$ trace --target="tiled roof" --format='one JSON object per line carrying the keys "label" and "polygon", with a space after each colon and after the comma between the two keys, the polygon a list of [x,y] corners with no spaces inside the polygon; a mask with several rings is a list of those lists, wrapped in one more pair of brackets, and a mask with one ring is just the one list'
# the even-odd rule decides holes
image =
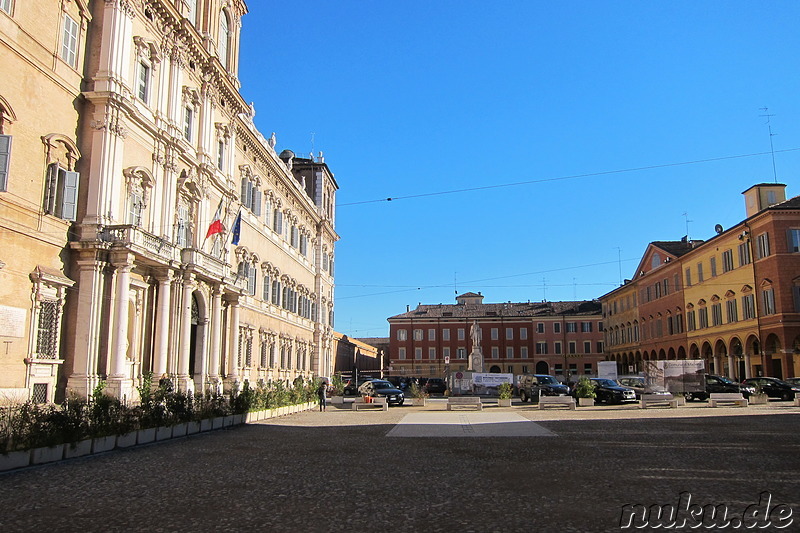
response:
{"label": "tiled roof", "polygon": [[568,301],[566,302],[490,303],[482,304],[449,304],[427,305],[420,304],[416,309],[405,313],[393,316],[388,319],[433,318],[481,318],[506,317],[527,317],[565,315],[596,315],[601,313],[601,304],[596,301]]}
{"label": "tiled roof", "polygon": [[705,241],[699,240],[690,240],[688,241],[655,241],[650,244],[661,249],[674,256],[679,257],[687,253]]}
{"label": "tiled roof", "polygon": [[796,209],[800,208],[800,196],[796,196],[777,204],[771,206],[767,209]]}

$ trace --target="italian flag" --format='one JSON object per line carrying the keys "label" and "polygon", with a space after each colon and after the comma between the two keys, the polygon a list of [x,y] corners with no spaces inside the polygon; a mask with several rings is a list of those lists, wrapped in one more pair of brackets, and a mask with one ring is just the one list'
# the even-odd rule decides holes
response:
{"label": "italian flag", "polygon": [[221,199],[216,211],[213,219],[209,227],[205,238],[207,239],[211,236],[220,233],[224,232],[224,227],[221,220],[221,213],[223,200]]}

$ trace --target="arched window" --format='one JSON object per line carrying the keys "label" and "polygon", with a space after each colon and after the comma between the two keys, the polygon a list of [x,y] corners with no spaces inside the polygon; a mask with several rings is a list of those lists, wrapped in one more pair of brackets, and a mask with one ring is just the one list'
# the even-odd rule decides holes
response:
{"label": "arched window", "polygon": [[228,58],[230,35],[230,27],[227,13],[223,10],[220,14],[219,36],[218,51],[218,57],[224,68],[228,68],[229,64]]}

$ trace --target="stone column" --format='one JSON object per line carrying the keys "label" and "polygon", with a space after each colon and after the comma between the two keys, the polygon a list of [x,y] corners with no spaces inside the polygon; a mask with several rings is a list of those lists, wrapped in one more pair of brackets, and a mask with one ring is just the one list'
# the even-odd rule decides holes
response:
{"label": "stone column", "polygon": [[745,367],[745,378],[751,378],[752,376],[751,363],[751,355],[747,353],[744,355]]}
{"label": "stone column", "polygon": [[158,381],[163,374],[167,372],[168,342],[170,319],[171,287],[172,279],[173,274],[171,270],[166,270],[157,277],[159,283],[157,313],[155,328],[155,341],[153,359],[153,387],[158,387]]}
{"label": "stone column", "polygon": [[108,392],[120,399],[131,398],[133,384],[130,374],[130,367],[128,359],[128,339],[129,317],[130,275],[133,264],[133,254],[124,253],[111,260],[116,269],[116,285],[112,325],[113,330],[111,356],[111,362],[108,379]]}
{"label": "stone column", "polygon": [[212,297],[211,324],[211,339],[209,363],[208,374],[208,379],[212,387],[216,387],[219,381],[219,377],[221,346],[222,312],[221,291],[218,285],[213,288]]}
{"label": "stone column", "polygon": [[100,330],[103,296],[103,270],[106,263],[98,259],[96,250],[80,251],[80,256],[77,261],[79,282],[77,288],[77,305],[75,309],[74,347],[72,368],[67,383],[67,389],[84,398],[88,397],[98,382],[99,346]]}
{"label": "stone column", "polygon": [[722,363],[721,357],[719,355],[715,355],[713,356],[714,366],[714,373],[718,375],[722,375],[723,374]]}
{"label": "stone column", "polygon": [[195,275],[190,272],[185,274],[183,282],[183,292],[181,306],[181,329],[178,363],[178,374],[177,378],[179,390],[189,391],[193,388],[191,379],[189,366],[191,342],[191,320],[192,296],[195,286]]}
{"label": "stone column", "polygon": [[736,363],[735,356],[732,354],[728,354],[727,359],[728,357],[728,376],[729,378],[733,379],[735,378],[736,368]]}
{"label": "stone column", "polygon": [[237,293],[227,296],[229,311],[229,323],[228,325],[229,333],[227,353],[227,373],[225,381],[225,389],[230,390],[239,380],[239,364],[238,360],[239,356],[239,302]]}

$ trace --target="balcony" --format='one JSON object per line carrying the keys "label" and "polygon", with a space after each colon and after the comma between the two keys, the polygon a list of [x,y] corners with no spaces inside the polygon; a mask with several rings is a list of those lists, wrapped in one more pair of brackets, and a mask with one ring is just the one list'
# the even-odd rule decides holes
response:
{"label": "balcony", "polygon": [[222,260],[212,256],[198,249],[192,248],[186,248],[181,251],[181,262],[186,265],[192,266],[199,273],[212,278],[221,279],[228,275],[229,271],[229,266]]}
{"label": "balcony", "polygon": [[149,259],[154,262],[162,264],[177,260],[178,256],[176,247],[166,240],[150,233],[137,226],[131,225],[106,226],[100,234],[100,240],[111,244],[116,247],[121,247],[126,249],[142,258]]}

